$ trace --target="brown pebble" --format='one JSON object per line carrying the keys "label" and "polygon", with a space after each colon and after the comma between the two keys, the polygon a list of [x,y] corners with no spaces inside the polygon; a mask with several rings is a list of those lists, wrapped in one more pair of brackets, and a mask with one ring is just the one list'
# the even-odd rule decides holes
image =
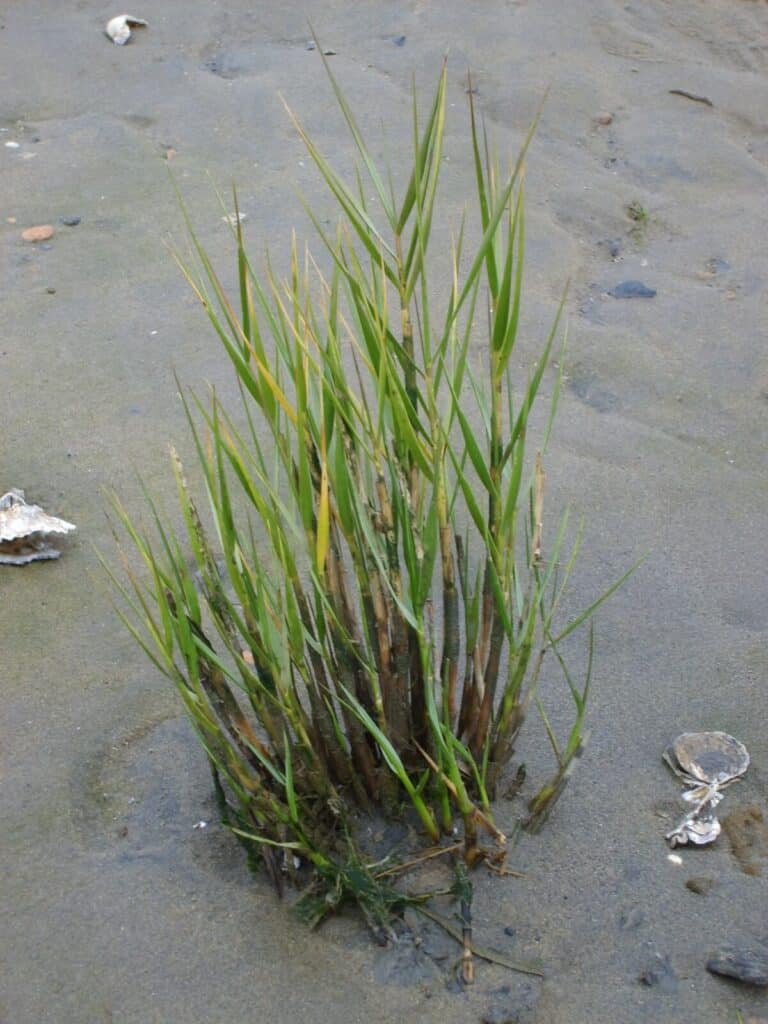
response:
{"label": "brown pebble", "polygon": [[48,287],[46,290],[47,294],[51,295],[56,294],[56,289],[52,287]]}
{"label": "brown pebble", "polygon": [[164,156],[165,160],[168,161],[172,160],[177,154],[176,149],[172,147],[168,147],[165,149]]}
{"label": "brown pebble", "polygon": [[21,236],[23,240],[30,242],[39,242],[48,240],[54,235],[54,228],[50,225],[40,225],[28,228],[23,231]]}
{"label": "brown pebble", "polygon": [[715,883],[714,879],[706,877],[696,876],[686,880],[685,885],[688,890],[699,895],[707,895],[713,887]]}
{"label": "brown pebble", "polygon": [[613,120],[613,114],[608,112],[599,114],[595,119],[595,122],[599,125],[603,126],[607,126],[611,124]]}

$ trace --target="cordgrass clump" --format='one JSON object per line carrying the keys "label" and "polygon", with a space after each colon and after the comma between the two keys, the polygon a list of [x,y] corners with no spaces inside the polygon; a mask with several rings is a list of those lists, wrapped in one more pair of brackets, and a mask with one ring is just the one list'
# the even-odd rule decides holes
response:
{"label": "cordgrass clump", "polygon": [[[492,801],[536,695],[545,657],[563,673],[574,721],[563,744],[544,718],[557,764],[529,804],[526,825],[535,830],[551,809],[582,746],[589,677],[577,687],[561,655],[561,646],[618,584],[560,627],[554,621],[580,545],[564,554],[565,516],[546,552],[543,543],[544,469],[541,455],[556,411],[558,379],[537,455],[527,458],[529,418],[559,331],[562,302],[537,360],[522,382],[511,371],[520,318],[524,250],[523,161],[534,128],[505,176],[478,130],[471,93],[468,156],[474,167],[480,241],[468,252],[464,223],[451,241],[448,278],[436,281],[430,253],[447,105],[444,67],[425,122],[421,123],[414,95],[412,165],[401,200],[373,161],[347,102],[329,70],[330,81],[362,162],[353,185],[338,176],[294,115],[290,116],[339,207],[339,227],[329,234],[309,209],[330,269],[327,274],[293,241],[288,279],[254,268],[245,249],[239,215],[234,216],[240,303],[233,306],[191,227],[198,268],[183,267],[235,371],[243,407],[225,410],[216,395],[185,402],[204,485],[206,512],[200,514],[177,455],[171,457],[185,528],[183,541],[154,509],[154,527],[145,531],[117,504],[122,524],[147,571],[137,574],[126,556],[125,623],[151,660],[175,684],[212,767],[223,817],[281,889],[286,875],[306,886],[298,907],[313,924],[347,900],[356,902],[377,930],[417,897],[396,889],[397,874],[416,859],[452,855],[466,951],[471,887],[465,869],[482,861],[502,871],[507,839],[494,822]],[[411,849],[383,858],[365,845],[361,824],[375,819],[411,824]],[[364,197],[373,185],[376,209]]]}

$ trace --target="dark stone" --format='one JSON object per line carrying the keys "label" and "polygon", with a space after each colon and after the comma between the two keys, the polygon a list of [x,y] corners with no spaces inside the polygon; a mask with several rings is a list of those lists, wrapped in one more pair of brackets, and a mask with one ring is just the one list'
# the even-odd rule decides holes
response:
{"label": "dark stone", "polygon": [[405,45],[406,41],[406,35],[400,35],[393,38],[393,42],[396,46],[401,47]]}
{"label": "dark stone", "polygon": [[81,223],[81,216],[63,216],[59,218],[61,224],[70,227],[75,227]]}
{"label": "dark stone", "polygon": [[768,947],[755,943],[750,945],[723,947],[712,955],[708,960],[706,966],[709,971],[713,973],[730,977],[745,983],[760,986],[768,986]]}
{"label": "dark stone", "polygon": [[657,987],[661,992],[672,993],[677,991],[677,978],[672,967],[668,956],[656,954],[653,965],[644,971],[639,977],[639,982],[648,987]]}
{"label": "dark stone", "polygon": [[657,294],[656,290],[647,286],[641,282],[636,280],[628,280],[619,283],[609,290],[608,294],[618,299],[643,298],[653,298]]}
{"label": "dark stone", "polygon": [[506,926],[504,929],[504,934],[510,938],[514,938],[516,934],[516,929],[512,926]]}

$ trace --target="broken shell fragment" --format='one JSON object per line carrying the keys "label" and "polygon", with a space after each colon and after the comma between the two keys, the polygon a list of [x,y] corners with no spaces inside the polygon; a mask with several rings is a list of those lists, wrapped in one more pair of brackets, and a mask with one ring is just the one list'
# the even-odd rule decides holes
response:
{"label": "broken shell fragment", "polygon": [[706,845],[716,840],[722,830],[719,820],[713,814],[707,815],[699,815],[696,811],[688,815],[671,831],[665,837],[673,848],[679,845]]}
{"label": "broken shell fragment", "polygon": [[124,14],[112,18],[106,25],[106,33],[113,42],[117,45],[125,45],[131,37],[131,27],[147,27],[148,23],[143,19]]}
{"label": "broken shell fragment", "polygon": [[51,538],[56,535],[64,535],[76,529],[74,525],[62,519],[46,514],[39,506],[26,503],[23,490],[13,489],[0,497],[0,564],[23,565],[33,561],[59,558],[61,551],[52,543]]}
{"label": "broken shell fragment", "polygon": [[750,758],[745,746],[733,737],[723,732],[687,733],[679,735],[663,754],[663,759],[675,774],[682,779],[687,788],[682,794],[683,800],[695,806],[666,837],[672,847],[685,844],[704,845],[715,841],[722,828],[713,811],[723,798],[722,790],[740,779],[748,769]]}

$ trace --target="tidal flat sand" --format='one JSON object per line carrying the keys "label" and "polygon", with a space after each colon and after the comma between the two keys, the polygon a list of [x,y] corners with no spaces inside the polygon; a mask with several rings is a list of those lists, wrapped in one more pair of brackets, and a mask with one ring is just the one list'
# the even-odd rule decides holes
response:
{"label": "tidal flat sand", "polygon": [[[765,994],[710,976],[705,959],[719,946],[768,936],[768,872],[745,873],[725,838],[672,864],[662,836],[679,810],[678,785],[661,762],[661,751],[679,731],[725,730],[746,743],[753,766],[723,805],[768,814],[766,704],[768,665],[767,470],[768,4],[754,0],[533,0],[256,3],[177,1],[132,10],[150,24],[120,49],[103,36],[104,23],[119,10],[94,1],[33,0],[0,9],[0,293],[2,297],[0,491],[23,486],[30,500],[78,525],[77,538],[59,562],[1,571],[0,1020],[5,1024],[130,1024],[312,1020],[315,1024],[521,1020],[538,1024],[635,1024],[652,1021],[716,1024],[759,1015]],[[188,245],[167,172],[169,167],[225,280],[233,281],[231,240],[212,188],[237,183],[251,252],[287,261],[290,230],[308,231],[297,187],[330,218],[333,209],[280,104],[281,93],[342,170],[354,155],[316,53],[307,49],[309,19],[324,43],[378,157],[408,143],[412,75],[426,94],[450,54],[442,233],[457,225],[472,179],[467,150],[467,68],[487,127],[502,154],[515,152],[548,87],[549,93],[527,166],[528,248],[520,374],[544,336],[569,278],[566,385],[547,465],[550,526],[566,504],[589,521],[571,600],[579,608],[645,553],[647,561],[599,614],[589,745],[564,798],[541,836],[524,838],[510,859],[525,879],[475,876],[475,928],[482,942],[547,964],[543,983],[481,964],[474,989],[451,993],[431,963],[371,944],[357,918],[343,917],[311,935],[246,868],[240,849],[216,822],[207,769],[175,698],[117,622],[95,552],[112,553],[104,490],[115,488],[135,513],[142,507],[136,472],[175,516],[166,444],[190,448],[175,379],[232,396],[232,382],[212,333],[163,244]],[[532,721],[519,748],[532,773],[549,770],[542,731]],[[53,225],[48,242],[24,242],[23,228]],[[542,691],[562,729],[554,674]],[[513,821],[517,805],[499,803],[500,822]],[[635,281],[650,293],[621,297]]]}

